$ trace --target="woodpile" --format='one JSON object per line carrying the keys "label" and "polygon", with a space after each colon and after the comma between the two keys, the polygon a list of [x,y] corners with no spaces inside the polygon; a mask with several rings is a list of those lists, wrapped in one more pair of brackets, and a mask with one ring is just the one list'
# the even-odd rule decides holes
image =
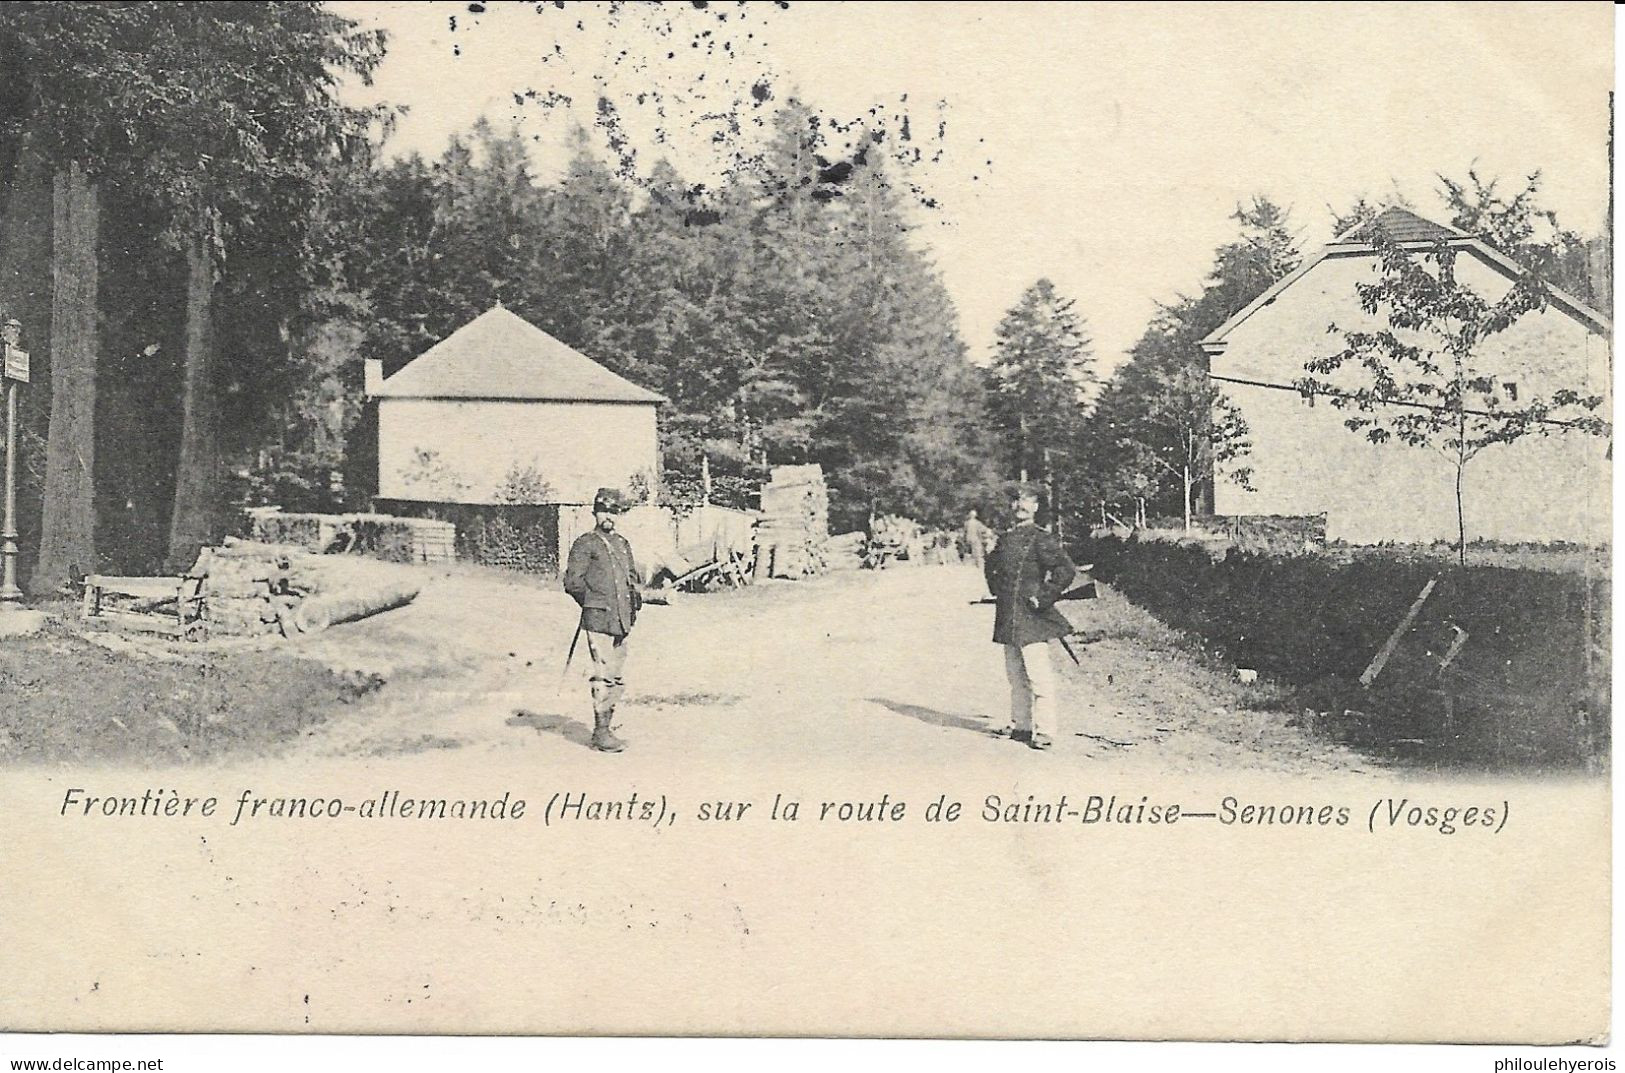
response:
{"label": "woodpile", "polygon": [[316,555],[297,545],[250,541],[229,537],[221,547],[205,547],[185,575],[170,577],[121,577],[92,574],[85,579],[83,617],[109,625],[197,640],[210,636],[257,637],[278,634],[288,638],[405,605],[415,599],[420,586],[402,575],[402,568],[351,555]]}
{"label": "woodpile", "polygon": [[770,480],[761,493],[761,516],[754,527],[755,571],[758,577],[799,578],[821,573],[827,568],[823,547],[829,537],[828,492],[821,467],[817,464],[773,467]]}
{"label": "woodpile", "polygon": [[315,555],[298,547],[228,538],[223,546],[203,549],[188,576],[201,578],[202,618],[210,633],[231,636],[258,636],[279,633],[287,638],[303,632],[317,632],[335,623],[349,621],[406,604],[416,597],[419,587],[371,576],[366,566],[346,557]]}
{"label": "woodpile", "polygon": [[414,562],[425,563],[450,563],[456,560],[456,537],[455,526],[452,522],[427,519],[413,519],[409,523],[414,539]]}
{"label": "woodpile", "polygon": [[[290,554],[271,551],[246,551],[241,548],[204,548],[188,575],[202,579],[203,619],[211,633],[233,636],[256,636],[278,632],[280,628],[278,613],[282,605],[273,597],[278,589],[292,590],[295,583]],[[306,557],[302,551],[294,551],[293,556]]]}

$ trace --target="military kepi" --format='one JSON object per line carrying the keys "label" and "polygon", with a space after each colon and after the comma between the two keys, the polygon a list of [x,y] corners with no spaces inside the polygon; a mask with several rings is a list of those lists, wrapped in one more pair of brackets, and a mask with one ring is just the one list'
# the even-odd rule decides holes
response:
{"label": "military kepi", "polygon": [[610,487],[600,487],[594,496],[593,513],[622,513],[630,509],[630,504],[622,492],[618,489]]}

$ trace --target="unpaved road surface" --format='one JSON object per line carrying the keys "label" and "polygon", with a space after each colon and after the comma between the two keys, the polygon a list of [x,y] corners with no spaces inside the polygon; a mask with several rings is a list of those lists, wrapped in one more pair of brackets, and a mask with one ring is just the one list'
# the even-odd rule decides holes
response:
{"label": "unpaved road surface", "polygon": [[[994,733],[1008,722],[1008,692],[999,648],[990,642],[992,608],[970,604],[984,594],[978,574],[966,565],[834,574],[797,583],[771,583],[736,592],[677,597],[677,604],[646,608],[635,631],[618,731],[642,760],[851,760],[865,767],[891,756],[915,764],[1004,755],[1046,765],[1088,765],[1162,773],[1264,771],[1301,774],[1370,769],[1369,760],[1289,724],[1290,710],[1267,711],[1268,687],[1238,685],[1229,669],[1200,661],[1167,629],[1107,589],[1099,601],[1066,605],[1089,643],[1074,643],[1082,666],[1054,650],[1061,676],[1060,734],[1051,754],[1039,755]],[[328,720],[295,750],[306,757],[385,756],[435,751],[526,753],[557,760],[583,757],[591,720],[583,642],[567,675],[560,674],[577,613],[567,596],[528,579],[493,571],[460,569],[433,575],[413,606],[304,641],[304,650],[342,669],[376,672],[388,681],[375,697]]]}
{"label": "unpaved road surface", "polygon": [[[1273,805],[1370,807],[1372,764],[1293,726],[1267,685],[1243,686],[1114,594],[1067,610],[1095,640],[1062,667],[1059,741],[1045,754],[992,735],[1007,720],[1008,688],[977,575],[967,566],[848,573],[697,597],[645,611],[633,638],[619,756],[586,749],[590,706],[581,653],[560,691],[559,671],[578,612],[561,591],[522,576],[461,567],[411,570],[424,588],[411,606],[268,649],[384,683],[349,703],[326,703],[292,735],[195,764],[0,770],[0,801],[18,868],[0,869],[1,939],[29,971],[0,1000],[0,1015],[21,1026],[49,1008],[52,1028],[251,1031],[544,1032],[922,1035],[1168,1035],[1167,1009],[1236,1017],[1235,999],[1390,965],[1390,989],[1423,969],[1387,955],[1420,949],[1421,966],[1461,946],[1459,929],[1418,948],[1413,908],[1433,895],[1431,871],[1391,868],[1391,842],[1297,826],[1223,826],[1213,817],[1226,795]],[[1234,897],[1287,866],[1337,891],[1373,872],[1384,882],[1358,886],[1362,918],[1390,922],[1394,933],[1335,941],[1350,911],[1335,897],[1283,914],[1273,878],[1266,897]],[[64,814],[70,795],[138,795],[149,786],[189,798],[217,794],[222,810],[211,819]],[[387,797],[525,804],[523,819],[368,815],[360,810]],[[1081,820],[1087,799],[1182,807],[1178,824]],[[1131,960],[1179,1002],[1146,1004],[1138,991],[1092,986]],[[1189,956],[1224,968],[1225,988],[1181,970]],[[1002,1020],[984,999],[1020,994],[1026,1017]],[[279,814],[277,803],[312,799],[352,811]],[[1056,801],[1053,819],[1010,821],[1007,809]],[[560,795],[617,809],[566,816]],[[963,818],[933,822],[932,803],[964,803]],[[655,824],[633,811],[632,798],[662,808]],[[802,803],[797,823],[776,812],[780,798]],[[1344,954],[1323,966],[1303,959],[1329,947]],[[1464,929],[1480,916],[1443,914]],[[61,922],[107,921],[89,932]]]}

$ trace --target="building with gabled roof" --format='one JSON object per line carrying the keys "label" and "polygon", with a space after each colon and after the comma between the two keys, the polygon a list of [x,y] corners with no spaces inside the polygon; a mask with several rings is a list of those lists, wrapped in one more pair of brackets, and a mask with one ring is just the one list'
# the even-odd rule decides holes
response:
{"label": "building with gabled roof", "polygon": [[[1292,385],[1306,375],[1305,362],[1337,351],[1343,331],[1388,329],[1386,314],[1363,310],[1357,287],[1380,279],[1380,257],[1370,240],[1373,227],[1404,248],[1424,253],[1442,241],[1457,250],[1456,279],[1494,302],[1525,272],[1517,263],[1473,236],[1398,206],[1340,235],[1237,312],[1202,341],[1213,383],[1236,405],[1251,430],[1249,455],[1219,469],[1213,491],[1214,513],[1223,516],[1325,516],[1327,537],[1356,543],[1453,541],[1457,535],[1453,464],[1439,452],[1393,442],[1375,445],[1343,424],[1353,413],[1303,397]],[[1554,427],[1551,434],[1488,447],[1465,467],[1464,496],[1468,537],[1508,542],[1605,543],[1611,536],[1610,460],[1607,440]],[[1478,372],[1493,376],[1506,406],[1566,389],[1606,398],[1598,415],[1607,416],[1611,391],[1610,318],[1574,297],[1553,288],[1547,308],[1527,314],[1480,345]],[[1228,478],[1237,466],[1250,469],[1250,490]]]}
{"label": "building with gabled roof", "polygon": [[660,469],[656,414],[663,397],[629,381],[568,346],[499,304],[466,324],[387,378],[376,360],[367,362],[366,394],[378,404],[378,496],[385,500],[414,503],[527,505],[591,503],[596,487],[656,486]]}

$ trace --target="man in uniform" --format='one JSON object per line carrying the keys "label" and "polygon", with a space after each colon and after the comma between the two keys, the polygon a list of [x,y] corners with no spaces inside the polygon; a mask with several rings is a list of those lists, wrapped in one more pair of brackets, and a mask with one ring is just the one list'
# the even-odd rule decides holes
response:
{"label": "man in uniform", "polygon": [[599,488],[593,503],[595,527],[575,540],[570,550],[562,587],[582,607],[580,630],[585,632],[593,668],[591,683],[594,712],[594,728],[590,743],[595,750],[620,753],[627,746],[612,734],[612,717],[624,687],[623,674],[629,636],[641,604],[642,580],[628,540],[616,531],[617,518],[630,506],[618,489]]}
{"label": "man in uniform", "polygon": [[1011,722],[1009,736],[1038,750],[1051,748],[1056,730],[1055,699],[1056,677],[1051,656],[1051,642],[1071,632],[1071,625],[1053,604],[1075,578],[1076,570],[1057,537],[1034,524],[1039,500],[1036,491],[1023,487],[1012,498],[1015,526],[1001,536],[985,562],[984,575],[996,605],[993,641],[1003,646],[1007,675],[1011,690]]}

